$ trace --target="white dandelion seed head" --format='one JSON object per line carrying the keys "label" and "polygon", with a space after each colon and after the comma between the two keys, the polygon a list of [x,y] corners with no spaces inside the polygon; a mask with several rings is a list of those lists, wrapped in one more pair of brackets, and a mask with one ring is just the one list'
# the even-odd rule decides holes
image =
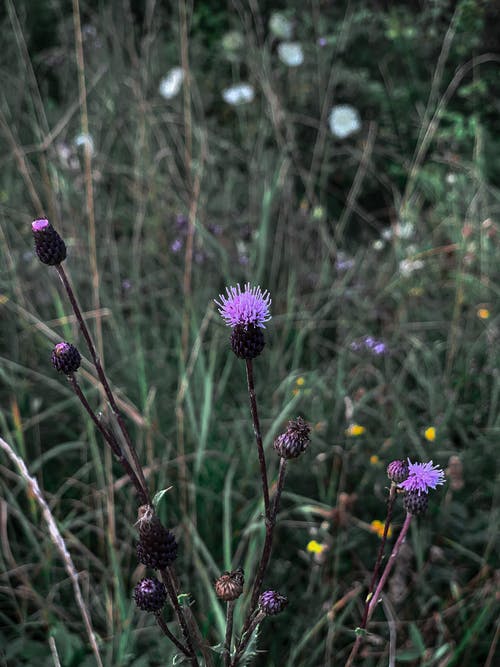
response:
{"label": "white dandelion seed head", "polygon": [[339,139],[343,139],[357,132],[361,129],[361,119],[358,111],[353,107],[349,105],[337,105],[332,108],[328,120],[330,129],[333,135]]}
{"label": "white dandelion seed head", "polygon": [[180,67],[175,67],[170,70],[165,77],[161,79],[159,86],[159,94],[165,99],[172,99],[179,93],[184,79],[184,70]]}

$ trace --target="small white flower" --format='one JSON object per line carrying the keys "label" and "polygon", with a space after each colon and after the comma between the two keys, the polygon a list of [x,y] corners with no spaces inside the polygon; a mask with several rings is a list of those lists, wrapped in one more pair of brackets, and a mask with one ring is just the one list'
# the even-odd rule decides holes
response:
{"label": "small white flower", "polygon": [[382,231],[381,236],[385,241],[387,241],[391,239],[393,235],[393,232],[391,228],[389,226]]}
{"label": "small white flower", "polygon": [[250,84],[240,83],[223,90],[222,95],[225,102],[233,106],[237,106],[252,102],[255,96],[254,88]]}
{"label": "small white flower", "polygon": [[297,67],[304,63],[304,55],[302,47],[299,42],[281,42],[278,47],[278,57],[284,64],[290,67]]}
{"label": "small white flower", "polygon": [[340,139],[344,139],[354,133],[358,132],[361,128],[361,121],[359,113],[355,108],[349,105],[338,105],[333,107],[329,116],[329,126],[333,135]]}
{"label": "small white flower", "polygon": [[82,133],[75,138],[74,142],[77,147],[84,146],[88,146],[91,156],[94,152],[94,142],[92,136],[88,134]]}
{"label": "small white flower", "polygon": [[176,96],[180,91],[184,78],[184,70],[180,67],[175,67],[169,71],[165,77],[160,81],[159,88],[159,92],[162,97],[166,99],[170,99]]}
{"label": "small white flower", "polygon": [[279,39],[288,40],[292,39],[293,33],[293,25],[291,21],[287,19],[285,15],[279,12],[274,12],[271,16],[269,22],[269,28],[272,33]]}
{"label": "small white flower", "polygon": [[416,260],[407,259],[400,261],[399,266],[400,273],[404,277],[409,277],[414,271],[422,269],[424,266],[424,262],[421,260]]}
{"label": "small white flower", "polygon": [[374,241],[372,245],[373,249],[378,252],[382,250],[384,248],[385,244],[383,240],[379,239],[378,239]]}

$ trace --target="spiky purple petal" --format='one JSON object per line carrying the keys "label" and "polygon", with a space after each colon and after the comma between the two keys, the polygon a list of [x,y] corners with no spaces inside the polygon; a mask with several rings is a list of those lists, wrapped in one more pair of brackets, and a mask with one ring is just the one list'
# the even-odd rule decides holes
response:
{"label": "spiky purple petal", "polygon": [[265,328],[265,322],[269,321],[271,317],[269,310],[271,303],[270,293],[266,289],[263,293],[260,286],[253,286],[249,283],[246,283],[242,290],[239,284],[226,288],[227,296],[223,295],[219,295],[219,300],[214,300],[223,319],[227,326],[235,327],[242,324],[246,327],[252,325],[256,327]]}
{"label": "spiky purple petal", "polygon": [[398,485],[406,491],[421,493],[428,493],[429,489],[434,489],[439,485],[444,484],[445,478],[443,470],[438,466],[434,466],[432,461],[424,463],[413,463],[408,459],[408,478]]}

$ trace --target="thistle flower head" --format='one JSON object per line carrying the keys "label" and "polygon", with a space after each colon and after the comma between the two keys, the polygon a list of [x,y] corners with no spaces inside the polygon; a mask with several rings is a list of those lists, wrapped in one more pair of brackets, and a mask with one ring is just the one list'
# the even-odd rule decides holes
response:
{"label": "thistle flower head", "polygon": [[145,611],[157,613],[163,608],[167,597],[167,592],[164,584],[155,578],[144,578],[135,586],[134,593],[134,598],[136,603],[139,608]]}
{"label": "thistle flower head", "polygon": [[389,479],[397,484],[401,484],[408,476],[408,463],[403,460],[393,460],[387,467],[387,475]]}
{"label": "thistle flower head", "polygon": [[62,341],[55,346],[52,352],[51,357],[52,364],[57,371],[65,373],[66,375],[70,375],[79,369],[81,361],[81,356],[76,347],[69,343],[64,341]]}
{"label": "thistle flower head", "polygon": [[32,221],[32,231],[35,242],[35,249],[38,257],[42,263],[53,266],[61,263],[66,257],[66,247],[63,240],[47,219],[43,218]]}
{"label": "thistle flower head", "polygon": [[286,597],[275,591],[270,590],[263,592],[259,599],[259,608],[267,615],[275,615],[281,612],[288,605],[288,600]]}
{"label": "thistle flower head", "polygon": [[398,485],[407,492],[414,492],[419,495],[428,493],[429,489],[434,489],[439,485],[444,484],[445,480],[445,476],[443,470],[438,466],[434,466],[432,461],[424,463],[413,463],[408,459],[408,478]]}
{"label": "thistle flower head", "polygon": [[278,436],[274,442],[274,449],[280,457],[287,459],[296,458],[306,450],[309,444],[311,427],[300,417],[296,418],[298,419],[290,420],[286,431]]}
{"label": "thistle flower head", "polygon": [[243,569],[240,567],[235,570],[230,572],[225,572],[215,581],[215,591],[218,598],[224,601],[234,601],[243,593],[244,575]]}
{"label": "thistle flower head", "polygon": [[226,288],[227,296],[221,294],[215,302],[222,317],[227,325],[233,328],[241,324],[246,328],[251,325],[255,327],[265,328],[265,323],[271,319],[269,308],[271,304],[271,297],[266,289],[263,293],[260,286],[251,286],[250,283],[246,283],[242,290],[239,284]]}

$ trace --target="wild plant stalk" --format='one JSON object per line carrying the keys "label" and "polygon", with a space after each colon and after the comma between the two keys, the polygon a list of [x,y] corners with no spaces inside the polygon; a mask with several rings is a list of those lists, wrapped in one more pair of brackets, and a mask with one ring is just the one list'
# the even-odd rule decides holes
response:
{"label": "wild plant stalk", "polygon": [[[160,629],[189,659],[193,667],[199,666],[191,634],[182,608],[179,603],[175,577],[169,568],[177,554],[177,545],[174,536],[162,526],[154,511],[142,467],[133,443],[120,412],[72,288],[61,262],[66,258],[66,248],[64,242],[46,219],[34,220],[32,227],[37,255],[42,262],[55,267],[60,277],[90,353],[99,379],[118,424],[133,463],[124,454],[114,434],[103,425],[89,404],[74,375],[80,364],[81,358],[77,348],[66,342],[61,342],[53,349],[52,362],[56,369],[65,373],[75,393],[113,453],[116,457],[136,490],[142,512],[139,529],[140,539],[137,550],[138,557],[141,562],[160,571],[163,583],[151,578],[142,579],[134,590],[135,604],[147,611],[154,612]],[[186,646],[174,638],[160,615],[167,595],[173,608]]]}
{"label": "wild plant stalk", "polygon": [[[269,294],[261,291],[260,287],[252,287],[248,282],[243,289],[239,286],[227,288],[227,296],[221,295],[216,303],[223,318],[228,326],[232,326],[231,347],[238,358],[245,360],[247,384],[253,428],[258,455],[265,519],[265,538],[262,553],[255,573],[250,601],[245,619],[232,661],[229,658],[232,630],[232,609],[228,609],[224,650],[224,663],[235,667],[243,656],[254,631],[266,615],[273,615],[280,612],[287,604],[286,598],[275,591],[268,591],[261,594],[261,589],[270,560],[272,548],[274,530],[285,479],[287,460],[299,456],[308,446],[310,428],[300,417],[289,422],[287,430],[274,441],[274,448],[280,457],[280,465],[276,491],[272,503],[270,498],[266,459],[263,444],[254,379],[253,359],[261,354],[265,345],[263,333],[264,323],[270,319],[269,307],[271,302]],[[242,593],[242,587],[236,579],[237,571],[230,573],[224,573],[216,583],[216,591],[219,598],[232,602]]]}
{"label": "wild plant stalk", "polygon": [[[387,475],[391,481],[391,485],[386,522],[384,529],[383,542],[379,550],[368,594],[366,600],[362,621],[356,632],[356,639],[346,663],[346,667],[352,667],[358,653],[369,623],[382,594],[383,589],[400,551],[402,545],[406,537],[413,516],[425,514],[429,503],[428,492],[444,482],[444,472],[437,466],[433,466],[432,461],[425,463],[414,463],[396,460],[390,463],[387,469]],[[403,502],[406,513],[406,517],[402,528],[373,594],[372,593],[382,561],[384,542],[388,532],[391,520],[398,487],[405,493]]]}

